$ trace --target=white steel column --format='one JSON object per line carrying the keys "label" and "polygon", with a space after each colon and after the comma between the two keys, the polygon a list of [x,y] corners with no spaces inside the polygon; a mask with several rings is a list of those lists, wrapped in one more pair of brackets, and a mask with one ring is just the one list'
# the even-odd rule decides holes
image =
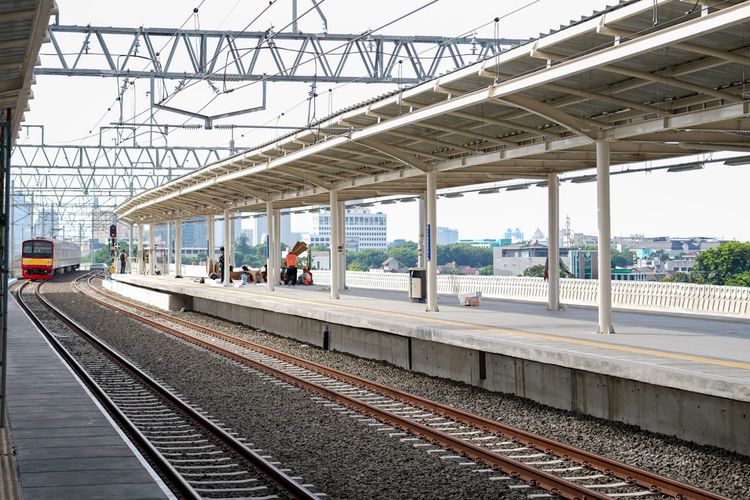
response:
{"label": "white steel column", "polygon": [[155,262],[156,258],[155,243],[155,228],[156,224],[152,223],[149,226],[149,245],[148,270],[148,274],[152,276],[155,274]]}
{"label": "white steel column", "polygon": [[275,209],[273,216],[273,227],[275,260],[274,267],[275,285],[280,283],[282,255],[281,248],[281,214],[279,209]]}
{"label": "white steel column", "polygon": [[548,274],[548,310],[552,311],[556,311],[560,309],[560,280],[559,276],[560,272],[559,265],[560,258],[559,239],[559,186],[558,175],[551,172],[548,176],[548,262],[547,270]]}
{"label": "white steel column", "polygon": [[610,159],[610,149],[608,141],[598,140],[596,144],[597,168],[597,194],[598,216],[598,265],[599,297],[597,333],[604,334],[615,333],[612,323],[611,298],[611,238],[610,215],[610,175],[609,171]]}
{"label": "white steel column", "polygon": [[346,206],[345,202],[341,201],[338,207],[339,226],[338,239],[339,245],[342,245],[343,251],[338,253],[340,261],[339,266],[339,291],[342,291],[346,289],[346,236],[345,238],[346,230]]}
{"label": "white steel column", "polygon": [[417,255],[417,268],[423,268],[426,266],[425,249],[425,233],[426,229],[425,214],[425,195],[420,195],[418,199],[419,225]]}
{"label": "white steel column", "polygon": [[207,217],[207,236],[208,240],[207,245],[208,245],[207,252],[207,274],[210,276],[214,271],[214,262],[215,240],[215,229],[214,218],[212,214]]}
{"label": "white steel column", "polygon": [[145,252],[144,229],[144,224],[139,222],[138,227],[138,240],[139,250],[137,254],[137,270],[138,274],[143,275],[145,272],[145,258],[144,260]]}
{"label": "white steel column", "polygon": [[129,232],[128,255],[126,267],[126,271],[129,273],[132,273],[132,264],[133,260],[132,259],[134,251],[133,242],[133,235],[134,227],[133,223],[129,223]]}
{"label": "white steel column", "polygon": [[338,290],[340,260],[338,256],[339,236],[339,224],[340,220],[338,214],[339,210],[338,195],[337,191],[333,190],[330,193],[330,220],[331,224],[330,239],[330,258],[331,276],[330,299],[339,299],[339,288]]}
{"label": "white steel column", "polygon": [[224,278],[223,281],[223,286],[227,287],[231,287],[231,278],[229,269],[230,267],[230,257],[232,250],[231,233],[231,228],[230,211],[225,209],[224,214],[223,228],[224,254],[224,259],[222,273]]}
{"label": "white steel column", "polygon": [[181,219],[177,219],[175,223],[175,276],[182,276],[181,259],[182,261],[182,223]]}
{"label": "white steel column", "polygon": [[166,240],[167,244],[166,251],[166,263],[164,271],[164,275],[170,275],[170,270],[171,270],[170,266],[172,255],[172,240],[171,227],[172,221],[166,221]]}
{"label": "white steel column", "polygon": [[427,312],[438,312],[437,299],[437,270],[436,239],[437,230],[436,225],[436,172],[432,171],[427,173],[426,209],[427,267]]}
{"label": "white steel column", "polygon": [[273,215],[274,217],[273,202],[271,201],[266,201],[266,210],[267,242],[267,260],[266,264],[267,280],[267,291],[274,291],[275,287],[274,268],[273,264],[274,262],[274,254],[273,250],[274,246],[273,230],[274,226]]}

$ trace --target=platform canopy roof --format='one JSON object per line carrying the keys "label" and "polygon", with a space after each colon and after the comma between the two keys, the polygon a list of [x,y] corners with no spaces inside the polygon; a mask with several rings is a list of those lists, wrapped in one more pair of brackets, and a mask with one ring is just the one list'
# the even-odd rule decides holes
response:
{"label": "platform canopy roof", "polygon": [[750,60],[750,2],[741,0],[629,0],[506,52],[409,89],[405,89],[341,111],[310,127],[187,175],[130,199],[115,211],[124,221],[149,223],[227,211],[264,211],[269,199],[277,209],[329,203],[329,190],[337,190],[339,201],[391,195],[414,195],[425,191],[425,172],[436,171],[438,189],[450,188],[513,179],[546,179],[548,174],[591,168],[596,164],[595,141],[610,141],[612,165],[670,158],[709,151],[749,151],[750,93],[746,89]]}
{"label": "platform canopy roof", "polygon": [[50,17],[58,12],[54,0],[1,0],[0,5],[0,121],[7,121],[7,113],[10,108],[12,127],[12,138],[16,136],[29,100],[33,98],[31,87],[34,82],[33,69],[38,63],[38,56],[41,45],[45,40]]}

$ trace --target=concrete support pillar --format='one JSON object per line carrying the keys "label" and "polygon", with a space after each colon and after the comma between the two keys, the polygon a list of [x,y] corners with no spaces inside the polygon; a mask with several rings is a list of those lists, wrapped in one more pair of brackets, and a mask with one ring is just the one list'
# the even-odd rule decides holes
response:
{"label": "concrete support pillar", "polygon": [[155,232],[156,224],[152,223],[149,226],[149,243],[148,266],[148,272],[152,277],[155,273],[156,250],[155,247]]}
{"label": "concrete support pillar", "polygon": [[346,289],[346,236],[345,238],[346,230],[346,205],[343,201],[339,203],[338,213],[339,219],[339,228],[338,239],[339,243],[342,247],[343,251],[338,253],[339,259],[339,282],[338,280],[339,291],[342,291]]}
{"label": "concrete support pillar", "polygon": [[182,258],[182,222],[179,218],[175,223],[175,276],[182,276],[182,266],[181,262]]}
{"label": "concrete support pillar", "polygon": [[144,224],[139,222],[138,227],[138,240],[139,250],[137,254],[137,271],[139,275],[143,275],[145,272],[145,258],[144,260],[145,252],[144,229]]}
{"label": "concrete support pillar", "polygon": [[170,275],[170,266],[172,258],[172,234],[171,229],[172,221],[166,221],[166,250],[164,275]]}
{"label": "concrete support pillar", "polygon": [[338,195],[337,191],[333,190],[329,192],[330,198],[330,219],[331,223],[330,242],[330,254],[331,276],[330,299],[339,299],[339,285],[340,260],[338,256],[339,236],[340,235],[339,228],[340,219],[339,216],[339,210]]}
{"label": "concrete support pillar", "polygon": [[224,277],[223,286],[227,287],[231,287],[230,264],[230,256],[232,251],[231,230],[231,226],[230,211],[225,209],[224,214],[223,228],[224,254],[224,259],[222,272]]}
{"label": "concrete support pillar", "polygon": [[207,236],[208,240],[207,245],[207,272],[209,276],[213,272],[214,266],[215,238],[215,229],[214,218],[212,214],[207,217]]}
{"label": "concrete support pillar", "polygon": [[276,280],[274,272],[274,244],[273,229],[275,225],[273,220],[274,216],[273,203],[272,201],[266,201],[267,245],[267,260],[266,264],[267,278],[267,291],[274,291]]}
{"label": "concrete support pillar", "polygon": [[274,268],[275,284],[278,284],[280,280],[282,258],[281,245],[281,214],[279,209],[275,209],[273,215],[273,221],[274,249],[275,254],[274,263]]}
{"label": "concrete support pillar", "polygon": [[[230,239],[232,243],[230,247],[232,252],[228,256],[230,265],[235,266],[236,264],[236,256],[235,258],[236,250],[236,244],[237,236],[235,232],[235,223],[234,225],[235,220],[232,217],[240,217],[241,215],[239,212],[234,215],[236,216],[230,217]],[[236,220],[241,220],[240,218]]]}
{"label": "concrete support pillar", "polygon": [[427,261],[427,312],[436,312],[439,310],[437,304],[437,269],[436,238],[437,231],[436,222],[436,174],[434,171],[426,173],[427,181],[427,188],[425,196],[426,200],[426,219]]}
{"label": "concrete support pillar", "polygon": [[134,226],[131,222],[129,225],[129,229],[128,258],[126,266],[126,272],[132,273],[132,258],[134,254],[133,237]]}
{"label": "concrete support pillar", "polygon": [[559,241],[559,185],[558,176],[555,172],[548,174],[548,310],[552,311],[556,311],[560,309],[560,269],[559,262],[560,258]]}
{"label": "concrete support pillar", "polygon": [[609,171],[610,159],[610,149],[608,141],[598,140],[596,144],[597,168],[597,197],[598,219],[598,273],[599,289],[598,322],[597,333],[604,334],[615,333],[612,323],[611,298],[611,237],[610,214],[610,175]]}
{"label": "concrete support pillar", "polygon": [[425,209],[425,198],[423,194],[418,197],[418,206],[419,228],[418,237],[417,260],[417,268],[423,268],[426,266],[425,235],[426,228]]}

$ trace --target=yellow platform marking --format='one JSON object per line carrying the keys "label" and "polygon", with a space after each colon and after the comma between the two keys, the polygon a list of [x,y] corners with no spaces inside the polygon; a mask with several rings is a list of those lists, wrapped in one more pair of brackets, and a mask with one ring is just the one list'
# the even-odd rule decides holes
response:
{"label": "yellow platform marking", "polygon": [[622,352],[633,353],[708,364],[750,370],[750,363],[726,360],[701,356],[663,351],[652,349],[613,344],[597,341],[572,338],[561,336],[479,324],[421,316],[414,314],[380,310],[363,307],[306,299],[277,296],[272,296],[246,289],[244,292],[275,300],[281,300],[319,306],[323,304],[335,308],[367,312],[394,317],[424,321],[446,325],[480,330],[529,338],[551,340],[571,344],[600,348]]}

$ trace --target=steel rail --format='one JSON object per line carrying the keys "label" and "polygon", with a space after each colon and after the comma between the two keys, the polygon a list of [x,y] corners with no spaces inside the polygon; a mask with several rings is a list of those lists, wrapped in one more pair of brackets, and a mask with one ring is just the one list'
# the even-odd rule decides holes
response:
{"label": "steel rail", "polygon": [[118,302],[147,313],[166,318],[170,321],[249,349],[255,350],[324,375],[337,379],[450,418],[483,430],[505,436],[549,454],[554,454],[597,470],[605,474],[611,474],[629,483],[682,500],[694,499],[729,500],[728,498],[618,461],[601,456],[504,424],[389,387],[275,350],[228,334],[127,301],[111,293],[92,287],[94,290]]}
{"label": "steel rail", "polygon": [[[513,477],[523,480],[533,486],[537,486],[568,499],[607,499],[607,496],[504,456],[456,438],[422,424],[404,418],[315,383],[304,380],[231,351],[196,338],[190,335],[97,298],[79,288],[81,292],[99,304],[127,315],[152,327],[217,353],[314,393],[320,394],[328,399],[378,419],[393,426],[411,433],[469,458],[481,460],[494,468],[499,469]],[[196,327],[188,322],[180,323],[185,326]],[[232,338],[232,343],[237,344],[236,338]],[[155,311],[143,308],[151,314]],[[210,329],[213,335],[219,332]]]}
{"label": "steel rail", "polygon": [[[319,500],[318,496],[308,490],[288,475],[253,451],[226,431],[209,420],[184,401],[135,366],[125,358],[112,349],[84,327],[68,316],[40,295],[38,286],[36,293],[40,302],[69,327],[84,337],[135,375],[153,391],[176,406],[183,413],[203,427],[207,432],[220,441],[230,450],[255,467],[260,475],[279,490],[284,492],[289,498],[304,500]],[[85,275],[75,280],[74,285],[78,289],[78,281],[89,275]],[[194,492],[197,498],[202,498]],[[76,363],[82,371],[84,369]],[[96,384],[92,379],[91,383]]]}
{"label": "steel rail", "polygon": [[183,477],[153,445],[150,441],[118,407],[101,387],[63,346],[25,302],[22,295],[24,290],[31,281],[27,281],[15,290],[15,296],[18,304],[62,358],[73,370],[77,376],[81,379],[118,423],[138,445],[139,447],[166,478],[167,482],[185,499],[200,499],[201,497]]}

